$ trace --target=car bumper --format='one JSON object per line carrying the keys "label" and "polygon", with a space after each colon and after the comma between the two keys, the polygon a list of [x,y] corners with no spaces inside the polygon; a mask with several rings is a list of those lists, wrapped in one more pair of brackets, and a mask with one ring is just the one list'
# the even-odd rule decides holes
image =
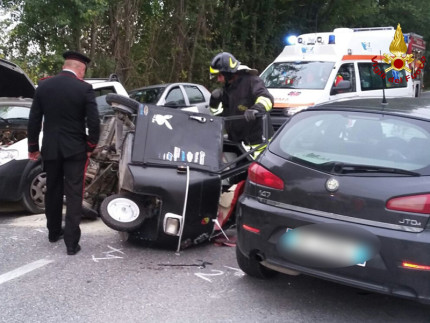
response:
{"label": "car bumper", "polygon": [[26,172],[26,167],[28,163],[28,158],[23,160],[13,160],[5,164],[0,166],[0,201],[8,201],[12,202],[19,201],[22,196],[22,185],[23,177]]}
{"label": "car bumper", "polygon": [[[161,202],[160,208],[156,215],[146,220],[141,227],[133,231],[133,235],[143,240],[150,241],[155,241],[167,245],[175,245],[178,238],[166,235],[163,228],[164,219],[169,214],[173,214],[182,215],[185,209],[187,214],[184,219],[183,240],[190,240],[207,239],[212,231],[214,224],[213,219],[217,217],[218,204],[221,187],[221,180],[219,176],[204,172],[194,170],[190,170],[188,188],[187,185],[187,175],[183,172],[178,172],[176,168],[159,167],[153,166],[149,167],[145,167],[138,165],[129,165],[122,184],[122,189],[131,193],[136,202],[141,200],[146,196],[157,196]],[[187,201],[186,205],[183,204]]]}
{"label": "car bumper", "polygon": [[276,247],[279,237],[279,232],[285,232],[286,228],[297,228],[304,225],[329,223],[338,224],[347,224],[344,222],[284,209],[262,203],[246,195],[242,195],[237,208],[238,249],[247,257],[258,257],[262,264],[272,269],[282,272],[293,271],[336,282],[376,292],[414,299],[424,303],[430,303],[430,271],[403,268],[402,264],[405,260],[415,264],[430,265],[430,232],[426,230],[420,233],[412,233],[352,224],[350,225],[366,230],[378,238],[380,245],[380,250],[373,258],[367,261],[364,267],[358,265],[341,268],[323,268],[307,267],[291,261],[280,255]]}

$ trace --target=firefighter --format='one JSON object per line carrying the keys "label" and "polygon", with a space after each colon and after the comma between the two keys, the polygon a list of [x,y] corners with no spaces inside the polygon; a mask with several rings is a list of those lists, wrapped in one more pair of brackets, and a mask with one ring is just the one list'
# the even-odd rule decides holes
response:
{"label": "firefighter", "polygon": [[[215,89],[212,93],[210,100],[210,109],[212,114],[222,116],[227,116],[244,115],[244,120],[238,120],[226,122],[226,129],[229,139],[234,142],[243,143],[247,149],[252,149],[258,147],[262,142],[263,131],[261,119],[256,117],[256,113],[266,113],[269,120],[269,139],[273,134],[273,128],[270,121],[269,111],[273,108],[273,98],[258,75],[258,71],[242,64],[231,54],[227,52],[221,52],[214,57],[210,66],[210,74],[217,77],[217,81],[225,85],[221,88]],[[254,157],[265,148],[265,146],[259,148]]]}

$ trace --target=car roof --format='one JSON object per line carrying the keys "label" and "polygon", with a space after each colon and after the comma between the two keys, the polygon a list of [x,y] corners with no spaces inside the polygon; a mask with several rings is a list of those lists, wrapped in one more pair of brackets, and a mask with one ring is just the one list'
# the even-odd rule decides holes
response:
{"label": "car roof", "polygon": [[191,85],[196,86],[203,87],[203,85],[194,83],[182,82],[175,82],[173,83],[166,83],[154,85],[147,86],[134,89],[129,91],[129,93],[132,92],[144,90],[154,88],[158,88],[160,87],[165,88],[169,86],[184,85]]}
{"label": "car roof", "polygon": [[85,78],[84,81],[91,84],[101,83],[110,82],[120,82],[119,77],[115,74],[110,74],[108,78]]}
{"label": "car roof", "polygon": [[373,112],[407,116],[421,119],[430,120],[430,98],[424,97],[406,97],[386,98],[386,104],[382,103],[382,98],[361,98],[344,100],[340,100],[333,102],[319,104],[309,108],[308,110],[335,110],[342,109],[358,111]]}

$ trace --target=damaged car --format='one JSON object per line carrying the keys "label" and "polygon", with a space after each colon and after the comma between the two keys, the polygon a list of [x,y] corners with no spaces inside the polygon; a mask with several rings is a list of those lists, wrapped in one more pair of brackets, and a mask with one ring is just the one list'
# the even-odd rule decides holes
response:
{"label": "damaged car", "polygon": [[[220,216],[219,208],[220,198],[224,193],[237,197],[240,193],[248,165],[253,161],[251,155],[258,147],[249,151],[245,150],[242,145],[228,141],[223,136],[224,122],[244,117],[238,116],[223,118],[203,114],[140,103],[132,99],[110,93],[107,98],[116,114],[102,124],[101,136],[98,147],[92,156],[87,174],[94,174],[87,177],[85,196],[86,206],[99,213],[103,221],[111,228],[122,233],[124,239],[132,238],[178,250],[209,240],[216,229],[220,229],[232,212],[234,205],[230,205],[227,216]],[[267,139],[267,122],[264,133]],[[235,189],[231,193],[232,185]]]}
{"label": "damaged car", "polygon": [[[44,212],[45,206],[46,175],[41,166],[41,161],[32,161],[28,159],[27,136],[27,124],[35,88],[33,83],[19,66],[9,61],[0,59],[0,204],[6,202],[18,202],[29,212],[35,214]],[[105,100],[107,93],[116,93],[127,96],[127,92],[113,73],[109,78],[99,79],[86,79],[92,86],[95,92],[100,116],[102,120],[107,115],[114,114],[111,107]]]}
{"label": "damaged car", "polygon": [[29,160],[27,154],[27,128],[28,118],[33,96],[35,91],[35,86],[21,68],[15,64],[6,60],[0,59],[0,168],[0,201],[20,201],[29,212],[36,213],[43,211],[44,205],[44,194],[43,190],[46,180],[44,175],[39,167],[35,167]]}

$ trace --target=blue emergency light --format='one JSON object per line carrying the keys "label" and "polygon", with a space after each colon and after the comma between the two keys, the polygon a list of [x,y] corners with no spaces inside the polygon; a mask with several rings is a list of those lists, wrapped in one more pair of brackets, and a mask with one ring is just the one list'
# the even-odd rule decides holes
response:
{"label": "blue emergency light", "polygon": [[287,35],[285,38],[285,43],[288,45],[295,45],[297,42],[297,36],[293,35]]}

